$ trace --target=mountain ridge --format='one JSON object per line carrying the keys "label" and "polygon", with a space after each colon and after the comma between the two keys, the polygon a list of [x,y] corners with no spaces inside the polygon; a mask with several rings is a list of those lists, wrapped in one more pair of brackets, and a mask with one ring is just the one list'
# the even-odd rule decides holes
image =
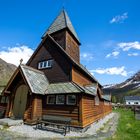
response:
{"label": "mountain ridge", "polygon": [[124,96],[130,95],[134,96],[132,95],[140,95],[140,69],[139,71],[129,78],[123,82],[119,84],[111,85],[105,85],[103,89],[104,93],[111,93],[112,95],[112,99],[114,98],[115,101],[113,102],[122,102],[120,103],[124,102]]}
{"label": "mountain ridge", "polygon": [[4,60],[0,58],[0,86],[5,86],[9,80],[13,73],[17,67],[13,64],[5,62]]}

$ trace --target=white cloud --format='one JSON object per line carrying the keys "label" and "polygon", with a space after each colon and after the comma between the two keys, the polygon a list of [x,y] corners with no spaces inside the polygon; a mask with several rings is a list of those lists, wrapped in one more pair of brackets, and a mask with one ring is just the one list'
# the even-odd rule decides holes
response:
{"label": "white cloud", "polygon": [[128,56],[139,56],[139,53],[129,53]]}
{"label": "white cloud", "polygon": [[123,15],[118,15],[112,18],[112,20],[110,20],[111,25],[113,23],[123,23],[125,19],[126,20],[128,17],[128,13],[127,12],[125,13],[121,14]]}
{"label": "white cloud", "polygon": [[81,53],[80,56],[81,60],[85,60],[88,61],[93,60],[94,56],[93,58],[93,54],[89,53]]}
{"label": "white cloud", "polygon": [[99,68],[95,70],[90,70],[91,74],[98,73],[99,74],[103,74],[114,75],[118,75],[125,76],[125,78],[128,74],[128,72],[126,71],[124,66],[120,67],[116,67],[106,68]]}
{"label": "white cloud", "polygon": [[20,59],[22,58],[23,59],[23,63],[26,63],[33,53],[33,50],[27,46],[25,45],[18,45],[20,44],[16,45],[15,47],[10,47],[6,50],[4,51],[0,51],[0,58],[1,58],[7,62],[7,63],[11,63],[16,65],[17,67],[20,63]]}
{"label": "white cloud", "polygon": [[115,51],[106,55],[106,58],[112,57],[117,58],[117,57],[120,53],[121,52]]}
{"label": "white cloud", "polygon": [[124,51],[130,51],[128,50],[133,49],[140,50],[140,42],[139,41],[136,41],[132,42],[124,42],[118,43],[119,48],[120,48]]}

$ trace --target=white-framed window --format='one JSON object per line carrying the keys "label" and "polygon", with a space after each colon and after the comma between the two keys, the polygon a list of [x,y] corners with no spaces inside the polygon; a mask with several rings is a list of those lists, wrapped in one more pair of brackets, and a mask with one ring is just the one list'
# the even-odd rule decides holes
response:
{"label": "white-framed window", "polygon": [[76,95],[67,95],[67,104],[70,105],[75,105],[76,103]]}
{"label": "white-framed window", "polygon": [[47,104],[55,104],[55,95],[48,95],[47,98]]}
{"label": "white-framed window", "polygon": [[65,102],[65,96],[63,95],[56,95],[56,104],[64,104]]}
{"label": "white-framed window", "polygon": [[99,99],[98,94],[95,98],[95,105],[99,105]]}
{"label": "white-framed window", "polygon": [[51,68],[53,64],[53,60],[51,58],[50,60],[44,61],[38,63],[38,69]]}

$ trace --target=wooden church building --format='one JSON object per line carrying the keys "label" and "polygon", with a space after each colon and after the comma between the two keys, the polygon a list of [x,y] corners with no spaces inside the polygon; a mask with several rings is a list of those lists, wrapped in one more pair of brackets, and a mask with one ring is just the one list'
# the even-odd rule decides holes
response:
{"label": "wooden church building", "polygon": [[72,24],[68,15],[65,10],[62,10],[56,18],[49,28],[42,37],[41,42],[29,60],[26,65],[21,64],[16,70],[5,88],[2,93],[0,106],[6,105],[5,117],[17,118],[21,118],[27,123],[34,123],[39,118],[43,115],[48,115],[68,117],[72,118],[71,126],[74,126],[83,128],[102,118],[108,114],[112,111],[111,102],[111,98],[104,95],[102,91],[102,87],[100,83],[93,77],[87,69],[80,64],[80,48],[79,50],[80,43],[79,39]]}

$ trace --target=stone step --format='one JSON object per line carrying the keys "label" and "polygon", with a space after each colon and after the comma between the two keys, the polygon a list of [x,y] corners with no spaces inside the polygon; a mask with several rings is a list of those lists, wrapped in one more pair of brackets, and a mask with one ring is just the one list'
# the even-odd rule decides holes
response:
{"label": "stone step", "polygon": [[8,118],[3,118],[5,119],[0,119],[0,125],[7,126],[15,126],[23,124],[23,120],[15,120]]}

